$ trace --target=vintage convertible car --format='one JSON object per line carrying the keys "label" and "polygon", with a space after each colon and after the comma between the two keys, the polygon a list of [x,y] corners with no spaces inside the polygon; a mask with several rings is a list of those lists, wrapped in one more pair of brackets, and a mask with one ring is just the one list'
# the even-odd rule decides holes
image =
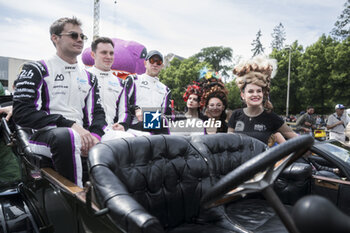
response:
{"label": "vintage convertible car", "polygon": [[[157,135],[115,140],[97,144],[90,152],[87,163],[84,189],[77,186],[55,172],[49,159],[31,152],[28,142],[31,131],[6,122],[2,118],[1,131],[7,144],[12,147],[21,161],[23,176],[22,182],[2,187],[0,197],[0,232],[219,232],[350,232],[349,217],[338,210],[328,199],[347,212],[346,194],[341,193],[348,181],[348,168],[330,159],[322,153],[322,147],[312,146],[314,140],[309,136],[301,136],[269,150],[265,145],[256,139],[241,134],[223,134],[187,137],[167,135]],[[296,159],[304,155],[309,149],[324,159],[328,164],[337,166],[341,171],[339,179],[327,177],[320,174],[312,175],[312,165]],[[336,190],[333,186],[327,186],[332,178],[339,183]],[[327,215],[318,216],[321,212],[317,207],[326,207]],[[314,193],[321,194],[329,199],[316,196],[305,196]],[[330,197],[332,191],[337,193]]]}
{"label": "vintage convertible car", "polygon": [[315,161],[323,167],[327,167],[333,169],[337,168],[339,171],[338,173],[330,172],[329,169],[325,170],[321,169],[315,171],[312,177],[311,188],[313,193],[324,196],[331,201],[340,209],[346,214],[350,215],[350,148],[347,144],[334,140],[330,140],[325,142],[315,142],[312,148],[312,154],[308,159]]}

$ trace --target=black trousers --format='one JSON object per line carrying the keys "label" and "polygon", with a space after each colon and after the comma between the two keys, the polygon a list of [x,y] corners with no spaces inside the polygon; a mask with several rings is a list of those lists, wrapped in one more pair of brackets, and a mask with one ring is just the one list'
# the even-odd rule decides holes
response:
{"label": "black trousers", "polygon": [[33,152],[52,159],[53,165],[56,171],[66,178],[70,180],[76,184],[82,187],[82,164],[80,155],[81,153],[81,141],[79,134],[74,131],[73,129],[64,127],[59,127],[46,130],[39,130],[33,134],[30,140],[30,145]]}

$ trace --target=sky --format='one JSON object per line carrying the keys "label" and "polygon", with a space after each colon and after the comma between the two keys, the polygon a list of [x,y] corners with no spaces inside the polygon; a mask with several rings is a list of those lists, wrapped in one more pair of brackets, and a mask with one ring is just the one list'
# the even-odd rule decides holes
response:
{"label": "sky", "polygon": [[[286,36],[285,44],[290,44],[297,40],[304,48],[316,42],[322,34],[329,34],[342,11],[345,0],[203,0],[100,0],[100,36],[136,41],[144,45],[148,51],[156,49],[165,54],[172,53],[187,58],[197,53],[203,48],[213,46],[221,46],[233,48],[233,56],[252,57],[252,43],[260,28],[262,33],[261,41],[268,55],[271,51],[270,45],[272,37],[273,28],[281,22],[285,28]],[[75,16],[82,20],[82,30],[89,38],[84,47],[90,47],[93,35],[93,0],[0,0],[0,56],[37,60],[49,57],[55,53],[55,49],[49,38],[49,28],[53,21],[61,17],[70,17]]]}

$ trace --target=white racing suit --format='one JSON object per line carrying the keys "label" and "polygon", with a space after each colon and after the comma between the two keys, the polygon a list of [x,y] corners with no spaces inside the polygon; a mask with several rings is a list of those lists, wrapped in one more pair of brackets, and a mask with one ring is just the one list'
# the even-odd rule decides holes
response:
{"label": "white racing suit", "polygon": [[129,110],[128,98],[127,93],[124,89],[124,80],[120,79],[114,74],[112,70],[106,72],[100,70],[94,66],[87,70],[89,71],[97,76],[98,80],[99,87],[100,93],[101,103],[104,109],[106,117],[106,121],[110,129],[114,123],[118,123],[124,126],[125,131],[129,128],[131,117]]}
{"label": "white racing suit", "polygon": [[[128,92],[130,108],[132,109],[131,112],[134,112],[133,108],[140,107],[144,111],[154,111],[159,110],[164,116],[170,117],[172,113],[170,101],[171,99],[170,89],[165,85],[161,83],[157,77],[152,77],[146,74],[129,76],[126,80],[126,88]],[[135,116],[133,116],[130,128],[138,130],[142,130],[149,131],[144,129],[143,128],[143,123],[138,121]],[[148,130],[154,133],[163,133],[170,134],[168,129],[163,128],[159,130]]]}
{"label": "white racing suit", "polygon": [[100,103],[101,102],[97,85],[97,80],[95,76],[85,70],[77,64],[68,64],[56,55],[53,58],[36,62],[31,62],[24,64],[18,76],[15,93],[13,99],[13,118],[15,123],[23,127],[29,127],[37,130],[32,136],[30,140],[31,148],[33,152],[46,156],[52,159],[54,168],[62,175],[82,187],[82,167],[80,155],[81,143],[81,139],[78,133],[73,130],[71,126],[76,123],[82,126],[98,138],[101,138],[104,133],[103,128],[106,127],[105,115]]}

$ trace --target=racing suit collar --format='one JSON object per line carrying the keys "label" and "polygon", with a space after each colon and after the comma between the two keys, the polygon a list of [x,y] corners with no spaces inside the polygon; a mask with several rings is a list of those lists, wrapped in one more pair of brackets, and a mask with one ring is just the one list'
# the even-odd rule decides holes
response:
{"label": "racing suit collar", "polygon": [[158,77],[154,77],[150,76],[145,73],[144,72],[143,76],[150,81],[156,82],[160,80],[159,79]]}
{"label": "racing suit collar", "polygon": [[53,58],[54,59],[58,62],[57,63],[61,64],[62,69],[62,73],[73,72],[78,70],[79,68],[79,67],[78,63],[72,64],[67,63],[67,62],[62,59],[56,54],[55,54]]}
{"label": "racing suit collar", "polygon": [[101,77],[107,77],[111,74],[113,74],[112,70],[108,71],[109,72],[103,71],[94,66],[91,68],[92,73],[100,75],[98,76]]}

